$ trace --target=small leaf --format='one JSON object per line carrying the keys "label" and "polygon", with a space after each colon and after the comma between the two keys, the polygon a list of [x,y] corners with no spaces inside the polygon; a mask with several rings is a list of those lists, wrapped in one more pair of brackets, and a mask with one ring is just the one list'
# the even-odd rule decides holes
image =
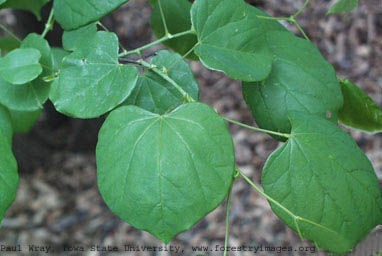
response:
{"label": "small leaf", "polygon": [[92,23],[88,25],[72,31],[64,31],[62,39],[63,43],[63,47],[65,50],[72,51],[79,49],[82,47],[86,47],[89,38],[93,38],[97,32],[97,27],[96,23]]}
{"label": "small leaf", "polygon": [[138,71],[136,67],[130,66],[124,66],[118,63],[118,52],[119,48],[117,36],[113,33],[101,31],[96,33],[93,37],[88,39],[87,45],[75,51],[63,59],[61,71],[57,82],[53,83],[50,98],[58,111],[66,115],[79,118],[94,118],[106,113],[125,101],[135,87],[138,77]]}
{"label": "small leaf", "polygon": [[128,2],[130,0],[108,0],[104,1],[94,0],[54,0],[54,12],[56,20],[60,23],[64,30],[73,30],[88,24],[92,22],[97,21],[119,7],[123,4]]}
{"label": "small leaf", "polygon": [[14,38],[8,37],[3,37],[1,38],[0,39],[0,50],[3,52],[9,52],[20,47],[20,42]]}
{"label": "small leaf", "polygon": [[29,82],[37,78],[42,72],[42,68],[39,62],[41,55],[39,51],[35,49],[29,48],[25,48],[23,49],[16,49],[9,53],[4,57],[0,59],[0,77],[10,83],[19,85]]}
{"label": "small leaf", "polygon": [[345,13],[350,11],[353,10],[358,7],[358,0],[338,0],[330,9],[327,13],[328,14]]}
{"label": "small leaf", "polygon": [[378,132],[382,132],[382,112],[379,106],[360,88],[356,85],[347,80],[340,81],[343,96],[344,98],[344,103],[343,107],[339,110],[339,120],[347,126],[367,132],[374,133]]}
{"label": "small leaf", "polygon": [[4,107],[0,106],[0,196],[0,224],[6,211],[16,198],[16,195],[18,183],[17,164],[12,152],[12,135],[9,115]]}
{"label": "small leaf", "polygon": [[0,9],[9,8],[26,10],[31,12],[36,16],[38,20],[41,20],[41,16],[40,11],[41,13],[41,8],[51,0],[7,0],[5,4],[0,5]]}
{"label": "small leaf", "polygon": [[43,110],[39,109],[35,111],[19,111],[11,110],[9,111],[14,132],[15,133],[27,133],[35,124],[38,120],[41,114],[42,111]]}
{"label": "small leaf", "polygon": [[39,35],[35,34],[29,34],[24,40],[21,45],[21,48],[33,48],[39,51],[41,55],[40,63],[43,68],[43,71],[39,78],[25,84],[19,85],[14,85],[7,82],[0,78],[0,103],[7,107],[8,109],[18,111],[36,111],[43,108],[43,105],[48,98],[50,88],[48,83],[45,82],[40,78],[48,76],[53,76],[53,67],[51,50],[47,41]]}
{"label": "small leaf", "polygon": [[[154,113],[163,114],[175,108],[184,102],[182,94],[168,82],[153,72],[149,71],[140,77],[134,90],[125,102],[126,105],[135,105],[149,111]],[[159,69],[169,70],[167,75],[186,91],[193,99],[198,100],[199,98],[199,86],[188,63],[181,59],[180,55],[172,53],[168,51],[161,51],[151,60],[151,64],[155,65]]]}
{"label": "small leaf", "polygon": [[[174,34],[190,30],[192,26],[190,12],[192,4],[187,0],[161,0],[161,4],[165,20],[166,20],[167,27],[170,34]],[[182,55],[186,54],[197,42],[197,37],[194,35],[187,35],[182,37],[169,40],[169,41],[164,42],[164,44],[178,53]],[[165,34],[164,24],[162,19],[158,1],[156,1],[153,11],[151,15],[150,25],[154,33],[157,38],[162,38]],[[194,60],[198,60],[197,56],[193,52],[186,57]]]}
{"label": "small leaf", "polygon": [[[333,123],[318,117],[292,113],[291,117],[293,129],[292,136],[287,143],[272,154],[265,164],[262,177],[262,184],[266,193],[296,215],[315,223],[314,224],[303,221],[298,222],[301,234],[304,238],[314,241],[320,248],[336,253],[347,253],[381,221],[382,215],[382,200],[377,178],[372,166],[366,155],[362,152],[352,138]],[[297,231],[294,219],[271,202],[272,210],[290,227]]]}
{"label": "small leaf", "polygon": [[273,56],[269,51],[266,36],[266,31],[284,31],[285,29],[282,25],[277,22],[258,18],[258,16],[268,16],[267,14],[241,0],[196,0],[193,5],[191,11],[192,23],[197,33],[198,39],[198,45],[195,50],[195,52],[205,66],[211,69],[225,72],[229,77],[243,81],[251,82],[264,80],[270,74],[273,61]]}
{"label": "small leaf", "polygon": [[[289,133],[291,129],[290,121],[287,115],[292,111],[299,111],[322,117],[326,117],[336,123],[338,110],[342,107],[342,99],[341,92],[334,68],[322,56],[316,47],[309,41],[299,38],[288,32],[271,32],[266,33],[267,43],[270,50],[276,59],[272,67],[272,72],[266,80],[258,83],[243,83],[243,96],[251,111],[257,123],[261,128],[284,133]],[[281,141],[286,140],[281,138],[277,137]]]}
{"label": "small leaf", "polygon": [[234,152],[232,139],[223,120],[213,109],[202,103],[190,103],[181,106],[171,113],[162,116],[148,112],[135,106],[120,107],[109,115],[100,131],[97,147],[98,185],[104,200],[111,210],[122,219],[135,227],[149,232],[167,244],[176,234],[189,229],[204,216],[213,210],[224,200],[232,183],[235,164]]}

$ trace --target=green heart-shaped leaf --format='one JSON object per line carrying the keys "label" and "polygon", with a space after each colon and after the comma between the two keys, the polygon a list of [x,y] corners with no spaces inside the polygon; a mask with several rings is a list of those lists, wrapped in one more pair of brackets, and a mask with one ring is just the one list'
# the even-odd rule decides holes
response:
{"label": "green heart-shaped leaf", "polygon": [[199,220],[218,206],[224,199],[233,181],[233,174],[235,167],[234,149],[232,139],[223,120],[213,109],[202,103],[190,103],[181,106],[169,114],[163,115],[157,115],[134,106],[120,107],[109,115],[100,131],[97,149],[98,185],[102,195],[109,208],[123,220],[140,229],[146,230],[167,244],[178,233],[189,229]]}
{"label": "green heart-shaped leaf", "polygon": [[27,83],[37,78],[42,72],[42,68],[39,62],[41,55],[39,51],[35,49],[29,48],[21,48],[13,50],[4,57],[0,59],[0,77],[9,83],[18,85]]}
{"label": "green heart-shaped leaf", "polygon": [[[348,252],[377,225],[382,221],[382,200],[376,175],[370,162],[366,156],[351,137],[337,126],[331,122],[318,117],[291,113],[292,127],[293,127],[291,137],[288,142],[272,154],[265,164],[262,177],[262,184],[266,193],[296,215],[315,223],[319,225],[303,221],[298,222],[302,236],[315,242],[320,248],[337,253],[344,253]],[[271,203],[272,208],[277,215],[290,227],[297,230],[294,220],[277,206]]]}
{"label": "green heart-shaped leaf", "polygon": [[117,36],[113,33],[101,31],[96,33],[93,37],[88,39],[87,45],[76,50],[71,54],[65,57],[61,65],[61,70],[57,82],[53,83],[50,98],[58,111],[69,116],[80,118],[95,118],[111,110],[123,102],[130,95],[136,84],[138,77],[138,72],[137,67],[120,65],[118,61],[118,52],[119,48]]}
{"label": "green heart-shaped leaf", "polygon": [[285,29],[282,25],[277,22],[258,18],[258,16],[268,16],[267,14],[241,0],[196,0],[193,5],[191,11],[192,23],[197,33],[198,39],[198,45],[195,51],[204,65],[211,69],[225,72],[230,77],[244,81],[259,81],[265,79],[271,71],[272,63],[274,58],[269,50],[266,38],[266,32],[271,31],[284,31]]}

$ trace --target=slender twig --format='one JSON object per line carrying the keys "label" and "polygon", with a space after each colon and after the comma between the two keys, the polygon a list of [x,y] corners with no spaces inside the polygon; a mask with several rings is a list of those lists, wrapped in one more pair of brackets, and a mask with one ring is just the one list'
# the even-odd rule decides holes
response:
{"label": "slender twig", "polygon": [[233,181],[229,189],[229,191],[226,202],[226,212],[225,229],[225,239],[224,248],[224,252],[223,256],[227,256],[227,250],[229,242],[229,222],[230,212],[231,198],[233,186],[234,181]]}
{"label": "slender twig", "polygon": [[140,64],[138,60],[136,60],[125,58],[119,58],[119,61],[125,63],[133,64],[137,65],[141,65]]}
{"label": "slender twig", "polygon": [[300,32],[304,37],[306,40],[310,41],[310,39],[307,35],[303,29],[297,21],[298,20],[294,20],[294,22],[293,22],[297,28],[298,28]]}
{"label": "slender twig", "polygon": [[295,18],[301,14],[306,7],[307,7],[311,0],[306,0],[302,7],[293,15],[291,17]]}
{"label": "slender twig", "polygon": [[163,37],[162,38],[148,44],[133,50],[124,52],[119,55],[119,57],[124,57],[128,55],[136,54],[137,55],[141,55],[141,51],[142,51],[149,48],[153,46],[161,43],[173,38],[181,37],[189,34],[193,34],[196,32],[192,30],[188,30],[188,31],[181,32],[173,35],[167,35]]}
{"label": "slender twig", "polygon": [[231,119],[224,117],[222,118],[229,122],[230,122],[243,127],[253,130],[266,133],[269,134],[275,135],[287,138],[290,138],[291,136],[291,134],[280,133],[278,132],[267,130],[251,126],[247,125]]}
{"label": "slender twig", "polygon": [[262,16],[258,15],[257,17],[263,19],[270,20],[274,20],[279,21],[277,20],[282,20],[293,23],[295,25],[306,40],[310,41],[309,37],[307,35],[301,26],[296,19],[303,11],[308,5],[309,4],[311,0],[306,0],[301,8],[294,14],[289,17],[276,17]]}
{"label": "slender twig", "polygon": [[11,31],[1,24],[0,25],[0,29],[1,29],[3,30],[13,38],[16,40],[21,43],[22,42],[21,39],[20,39]]}
{"label": "slender twig", "polygon": [[158,3],[159,7],[162,20],[165,32],[165,36],[169,35],[169,32],[166,21],[163,10],[161,3],[161,0],[158,0]]}
{"label": "slender twig", "polygon": [[41,36],[44,37],[45,37],[48,32],[53,29],[54,21],[54,9],[52,8],[50,12],[48,20],[46,24],[45,25],[44,31],[42,32]]}

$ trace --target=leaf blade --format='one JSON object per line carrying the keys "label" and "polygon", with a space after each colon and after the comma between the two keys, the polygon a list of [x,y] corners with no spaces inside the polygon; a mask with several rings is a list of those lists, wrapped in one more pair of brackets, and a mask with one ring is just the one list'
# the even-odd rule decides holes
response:
{"label": "leaf blade", "polygon": [[267,14],[241,0],[211,0],[207,1],[201,0],[196,0],[192,7],[191,14],[192,23],[197,33],[198,39],[198,45],[195,50],[203,64],[212,69],[222,71],[232,78],[244,81],[259,81],[265,79],[270,73],[273,60],[273,56],[268,51],[264,36],[266,31],[280,30],[282,31],[286,29],[276,21],[272,21],[259,18],[257,16],[267,16]]}
{"label": "leaf blade", "polygon": [[9,53],[4,57],[0,59],[0,77],[10,83],[18,85],[26,83],[31,81],[37,78],[42,72],[42,68],[39,62],[41,55],[39,51],[35,49],[29,48],[22,49],[18,49],[14,50]]}
{"label": "leaf blade", "polygon": [[[326,227],[329,230],[300,221],[300,229],[304,237],[317,243],[319,247],[336,253],[346,253],[373,228],[379,223],[382,215],[382,200],[376,175],[370,162],[351,137],[330,121],[318,117],[294,112],[291,117],[293,126],[291,139],[281,148],[274,152],[267,161],[263,171],[262,182],[265,192],[278,201],[285,207],[297,215]],[[285,215],[279,208],[271,204],[274,211],[287,225],[296,230],[295,221],[289,216]]]}
{"label": "leaf blade", "polygon": [[358,0],[339,0],[331,7],[327,13],[327,15],[332,14],[345,13],[353,10],[358,7]]}
{"label": "leaf blade", "polygon": [[[121,107],[110,114],[100,132],[97,148],[98,180],[101,193],[105,201],[114,213],[137,228],[148,231],[166,243],[178,233],[188,229],[209,212],[216,208],[224,198],[233,180],[234,162],[233,143],[222,118],[212,109],[202,103],[190,103],[179,107],[172,113],[161,116],[148,112],[133,106]],[[119,185],[117,190],[112,191],[112,186],[116,181]],[[144,159],[145,165],[139,164]]]}
{"label": "leaf blade", "polygon": [[353,83],[347,80],[340,81],[342,93],[344,98],[344,103],[343,107],[339,110],[339,120],[346,126],[366,132],[373,133],[382,132],[382,112],[380,108],[363,90]]}
{"label": "leaf blade", "polygon": [[58,111],[66,115],[79,118],[95,118],[111,110],[120,104],[130,95],[136,84],[138,77],[138,71],[136,67],[130,66],[124,66],[118,63],[118,37],[113,33],[101,31],[94,34],[93,38],[89,38],[87,45],[81,48],[77,48],[74,52],[63,59],[61,71],[57,82],[53,83],[50,98]]}
{"label": "leaf blade", "polygon": [[7,107],[8,109],[18,111],[36,111],[43,108],[43,105],[48,98],[50,88],[49,83],[42,80],[42,77],[49,76],[53,76],[52,57],[51,49],[47,41],[39,35],[34,33],[28,35],[21,44],[21,48],[30,48],[37,49],[41,54],[40,64],[42,65],[43,71],[38,79],[36,79],[26,84],[16,85],[11,84],[0,78],[0,103]]}

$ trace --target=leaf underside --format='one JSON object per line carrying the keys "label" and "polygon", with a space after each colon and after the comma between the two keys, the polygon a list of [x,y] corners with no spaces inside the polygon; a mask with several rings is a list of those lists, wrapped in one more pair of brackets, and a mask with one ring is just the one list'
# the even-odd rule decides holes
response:
{"label": "leaf underside", "polygon": [[343,107],[339,110],[339,120],[345,125],[352,128],[358,129],[362,131],[371,133],[382,132],[382,111],[380,107],[360,88],[354,84],[349,81],[345,80],[340,83],[344,99],[344,103]]}

